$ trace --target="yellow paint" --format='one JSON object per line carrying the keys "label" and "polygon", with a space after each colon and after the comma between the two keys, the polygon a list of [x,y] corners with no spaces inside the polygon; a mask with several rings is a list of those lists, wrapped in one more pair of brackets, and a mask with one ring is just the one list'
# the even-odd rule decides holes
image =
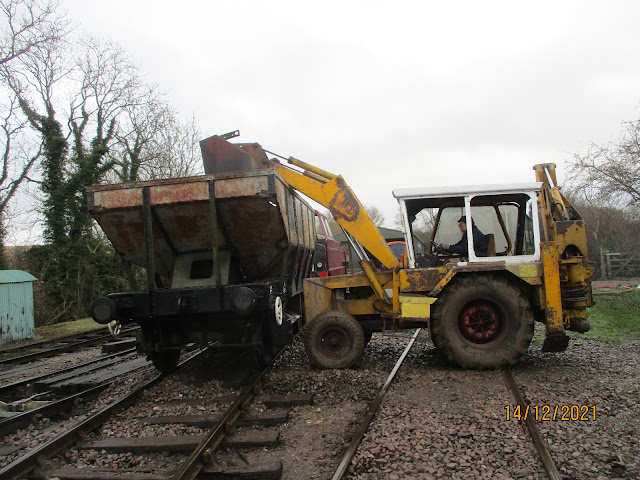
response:
{"label": "yellow paint", "polygon": [[305,305],[305,313],[306,321],[310,321],[320,314],[327,311],[331,310],[333,293],[332,289],[323,284],[322,278],[307,278],[303,284],[304,299]]}
{"label": "yellow paint", "polygon": [[368,279],[377,297],[381,300],[379,308],[384,311],[388,312],[393,309],[393,303],[376,277],[376,275],[371,266],[367,260],[361,260],[360,265]]}
{"label": "yellow paint", "polygon": [[541,250],[544,272],[543,281],[544,279],[545,302],[546,324],[547,333],[554,332],[559,332],[564,331],[561,294],[560,287],[560,279],[558,249],[557,242],[541,242]]}
{"label": "yellow paint", "polygon": [[400,269],[396,268],[393,272],[392,290],[393,312],[400,312],[400,303],[399,299],[400,287],[400,274],[399,276]]}
{"label": "yellow paint", "polygon": [[432,297],[428,297],[419,295],[400,295],[399,298],[401,310],[401,316],[411,318],[423,318],[425,319],[430,318],[430,307],[437,299]]}
{"label": "yellow paint", "polygon": [[543,285],[542,277],[543,273],[542,262],[537,262],[529,264],[505,264],[506,270],[517,276],[526,282],[531,285]]}

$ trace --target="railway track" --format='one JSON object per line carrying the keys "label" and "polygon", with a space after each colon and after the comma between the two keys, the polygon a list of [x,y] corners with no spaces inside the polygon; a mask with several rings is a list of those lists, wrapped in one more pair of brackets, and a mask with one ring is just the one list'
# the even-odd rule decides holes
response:
{"label": "railway track", "polygon": [[118,378],[151,365],[149,361],[137,354],[133,348],[125,351],[100,357],[90,361],[57,371],[24,379],[0,386],[0,398],[3,402],[2,417],[0,421],[0,438],[30,425],[37,425],[43,421],[50,422],[60,415],[66,415],[80,404],[85,403],[95,398]]}
{"label": "railway track", "polygon": [[[203,471],[208,475],[221,475],[258,470],[263,475],[275,475],[282,470],[282,462],[274,461],[241,469],[230,467],[207,467],[207,461],[219,447],[232,448],[261,448],[278,445],[278,431],[247,431],[252,425],[264,428],[287,420],[287,412],[282,408],[312,403],[312,395],[267,396],[258,397],[261,408],[270,407],[271,411],[251,416],[249,406],[255,399],[268,368],[257,374],[239,393],[232,386],[222,390],[218,388],[215,398],[205,395],[213,390],[205,384],[200,390],[200,397],[178,395],[173,398],[160,398],[165,391],[194,393],[193,383],[200,374],[195,366],[193,371],[170,377],[156,375],[133,391],[57,435],[42,445],[0,470],[0,478],[19,478],[27,474],[31,478],[100,479],[128,478],[149,480],[155,478],[196,478]],[[144,465],[132,466],[128,464],[122,469],[107,466],[96,460],[92,466],[72,467],[66,459],[70,457],[90,457],[104,451],[116,454],[123,451],[125,455],[146,453]],[[126,425],[130,434],[112,436],[114,425]],[[173,426],[172,435],[154,435],[155,426],[163,429],[168,425]],[[166,385],[186,380],[190,389]],[[172,411],[173,415],[159,415],[160,405]],[[247,368],[242,363],[235,380],[242,377]],[[42,460],[58,454],[58,459],[52,459],[50,463]],[[191,366],[196,360],[196,355],[190,361]],[[183,365],[182,370],[187,369],[190,365]]]}
{"label": "railway track", "polygon": [[[101,384],[80,394],[71,397],[74,401],[78,398],[88,399],[102,393],[115,383],[120,381],[120,388],[115,388],[113,394],[107,397],[100,403],[87,408],[87,412],[79,411],[68,422],[62,422],[47,429],[50,433],[35,438],[31,445],[36,447],[31,449],[29,444],[16,446],[19,453],[13,455],[13,459],[4,465],[0,470],[0,478],[21,478],[25,476],[42,475],[47,460],[75,443],[104,422],[117,411],[125,408],[146,390],[163,378],[148,361],[146,371],[139,374],[140,378],[127,382],[127,378],[112,378],[110,382]],[[119,394],[118,398],[114,402],[112,397]],[[5,452],[6,457],[15,452]]]}
{"label": "railway track", "polygon": [[[32,362],[36,360],[49,358],[64,353],[73,352],[90,347],[103,344],[114,341],[114,337],[107,328],[96,330],[35,343],[4,346],[0,351],[0,375],[4,375],[4,372],[10,371],[16,369],[16,365]],[[122,329],[118,337],[118,342],[125,342],[134,337],[139,326]]]}
{"label": "railway track", "polygon": [[[376,397],[371,403],[358,429],[352,439],[331,479],[340,480],[345,476],[348,467],[366,432],[388,389],[414,343],[421,330],[417,330],[412,338]],[[534,415],[526,416],[522,414],[518,414],[526,424],[527,428],[540,459],[550,480],[562,480],[560,475],[534,419]],[[511,369],[506,367],[503,371],[505,381],[515,401],[514,411],[517,405],[520,412],[528,411],[529,405],[525,401]]]}
{"label": "railway track", "polygon": [[[384,412],[369,428],[366,434],[368,418],[361,425],[358,434],[363,433],[362,439],[355,436],[332,479],[351,478],[401,478],[405,476],[422,478],[512,478],[515,472],[528,478],[559,480],[567,476],[560,473],[544,435],[539,428],[541,415],[523,394],[512,370],[475,372],[457,370],[433,360],[437,369],[425,374],[416,370],[417,365],[413,365],[385,402]],[[594,420],[595,411],[580,412],[591,417],[584,420]],[[509,464],[514,457],[521,464],[514,468]],[[361,441],[350,468],[351,454]],[[552,412],[543,420],[552,420]]]}
{"label": "railway track", "polygon": [[[309,370],[300,348],[293,349],[256,383],[240,389],[201,371],[167,377],[139,395],[140,410],[121,409],[118,417],[109,416],[95,432],[71,435],[80,443],[48,461],[41,461],[29,478],[44,478],[55,475],[59,478],[111,479],[128,477],[149,480],[156,478],[223,478],[230,475],[252,475],[258,478],[358,478],[469,478],[508,478],[518,473],[532,479],[567,477],[566,464],[560,472],[544,444],[548,431],[538,432],[538,440],[530,440],[527,422],[505,418],[505,407],[525,409],[532,398],[527,376],[507,371],[468,372],[448,367],[436,356],[427,356],[397,339],[392,349],[385,343],[384,357],[372,356],[356,369],[341,371]],[[388,363],[391,356],[401,357],[408,365]],[[360,431],[365,432],[360,447],[352,446]],[[368,429],[362,418],[375,417]],[[396,384],[387,376],[391,370],[396,377]],[[0,469],[0,478],[20,478],[6,475]],[[284,393],[294,393],[295,397],[283,398]],[[42,451],[30,458],[44,458]],[[356,452],[350,460],[344,452]],[[346,385],[361,385],[357,390]],[[380,412],[374,417],[377,402]],[[375,372],[374,365],[383,365]]]}

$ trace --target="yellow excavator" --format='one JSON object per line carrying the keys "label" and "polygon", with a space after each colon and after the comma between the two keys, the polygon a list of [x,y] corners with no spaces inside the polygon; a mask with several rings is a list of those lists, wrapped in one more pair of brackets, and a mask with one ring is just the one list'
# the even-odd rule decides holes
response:
{"label": "yellow excavator", "polygon": [[[554,163],[535,165],[535,182],[484,186],[397,189],[392,192],[399,203],[407,247],[400,259],[396,257],[360,202],[343,178],[290,156],[286,164],[274,158],[267,160],[265,166],[276,170],[291,187],[324,206],[345,231],[358,258],[362,273],[324,278],[307,278],[304,282],[305,329],[304,344],[311,363],[319,368],[347,368],[358,362],[373,332],[421,327],[427,328],[436,347],[450,361],[464,368],[487,369],[513,364],[527,351],[534,333],[534,322],[544,323],[546,332],[542,351],[564,351],[570,342],[566,330],[585,332],[589,330],[586,308],[594,304],[590,282],[595,273],[588,263],[585,223],[558,188]],[[454,243],[461,233],[455,229],[459,217],[466,217],[468,240],[465,254],[450,255],[441,251],[437,245]],[[431,244],[424,253],[414,244],[414,231],[425,218],[431,219]],[[482,232],[487,241],[487,254],[474,251],[473,232]]]}

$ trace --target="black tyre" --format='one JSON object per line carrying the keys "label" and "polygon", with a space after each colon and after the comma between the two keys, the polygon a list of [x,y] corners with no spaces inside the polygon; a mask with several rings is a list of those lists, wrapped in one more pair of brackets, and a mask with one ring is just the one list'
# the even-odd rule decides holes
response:
{"label": "black tyre", "polygon": [[316,316],[307,326],[304,335],[305,348],[312,365],[326,369],[338,369],[349,368],[359,361],[363,355],[365,344],[365,334],[359,323],[351,316],[343,312],[335,311],[329,311]]}
{"label": "black tyre", "polygon": [[180,354],[180,349],[176,348],[177,349],[169,349],[156,352],[149,352],[148,357],[152,362],[156,368],[160,371],[164,373],[171,373],[175,371],[179,362]]}
{"label": "black tyre", "polygon": [[476,369],[498,368],[515,363],[529,347],[533,335],[534,325],[533,315],[529,302],[518,287],[504,278],[495,276],[476,276],[459,278],[449,285],[434,304],[431,326],[433,341],[437,348],[447,359],[463,368]]}

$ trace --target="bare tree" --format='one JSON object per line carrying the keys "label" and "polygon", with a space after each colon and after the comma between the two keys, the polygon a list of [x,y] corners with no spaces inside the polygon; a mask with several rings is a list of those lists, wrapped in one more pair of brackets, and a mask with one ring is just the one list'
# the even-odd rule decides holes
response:
{"label": "bare tree", "polygon": [[183,123],[178,120],[176,112],[166,104],[163,98],[152,89],[145,97],[147,102],[128,111],[128,118],[126,124],[121,126],[117,135],[118,143],[110,152],[115,166],[113,173],[108,179],[123,182],[130,182],[151,179],[189,176],[203,173],[203,169],[199,146],[199,141],[202,135],[193,120]]}
{"label": "bare tree", "polygon": [[7,104],[2,106],[3,116],[0,120],[0,145],[2,149],[2,163],[0,173],[0,215],[5,213],[8,203],[15,194],[22,182],[26,180],[30,171],[40,156],[41,150],[37,145],[29,144],[24,135],[27,124],[26,120],[20,115],[17,97],[9,97]]}
{"label": "bare tree", "polygon": [[56,43],[64,37],[68,32],[69,23],[64,14],[59,14],[59,2],[55,0],[3,0],[0,4],[0,48],[0,66],[4,66],[31,51],[35,48]]}
{"label": "bare tree", "polygon": [[145,177],[150,178],[158,178],[181,177],[203,174],[204,170],[199,143],[202,136],[201,132],[197,126],[194,118],[187,122],[181,122],[174,116],[166,128],[161,131],[157,145],[158,149],[154,161],[145,165]]}
{"label": "bare tree", "polygon": [[121,182],[131,182],[139,180],[141,176],[141,169],[144,169],[145,165],[154,161],[157,155],[157,140],[162,131],[167,128],[173,117],[174,113],[157,91],[155,85],[144,88],[137,97],[141,99],[141,103],[133,103],[124,110],[116,136],[116,144],[110,149],[110,156],[115,168],[106,180]]}
{"label": "bare tree", "polygon": [[364,206],[366,210],[374,224],[378,227],[382,226],[385,220],[385,218],[381,211],[376,207],[372,205]]}
{"label": "bare tree", "polygon": [[584,154],[575,154],[572,160],[568,160],[570,179],[576,187],[582,189],[603,206],[610,206],[640,208],[640,119],[633,122],[625,122],[625,130],[620,139],[604,147],[592,143]]}
{"label": "bare tree", "polygon": [[[430,240],[432,233],[434,229],[438,211],[437,209],[424,209],[418,213],[412,223],[412,228],[413,234],[419,238],[422,241],[426,243]],[[394,224],[398,229],[403,230],[402,217],[399,206],[394,218]]]}
{"label": "bare tree", "polygon": [[616,251],[630,251],[636,249],[637,245],[638,232],[640,228],[640,221],[634,212],[625,207],[617,207],[603,204],[596,192],[573,186],[563,189],[563,194],[569,198],[587,224],[588,244],[591,258],[598,258],[600,248]]}

